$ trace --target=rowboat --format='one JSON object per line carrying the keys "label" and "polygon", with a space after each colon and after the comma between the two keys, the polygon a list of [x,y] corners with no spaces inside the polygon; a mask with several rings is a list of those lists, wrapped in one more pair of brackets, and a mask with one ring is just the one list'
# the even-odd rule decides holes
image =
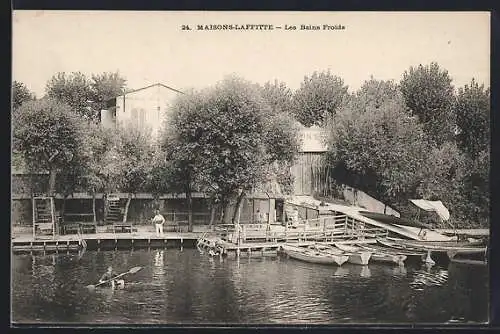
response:
{"label": "rowboat", "polygon": [[423,242],[410,240],[398,239],[393,239],[388,241],[406,247],[428,251],[439,252],[445,252],[451,254],[470,254],[485,253],[487,248],[485,247],[474,247],[475,243],[463,242]]}
{"label": "rowboat", "polygon": [[446,253],[449,259],[453,259],[456,255],[461,254],[486,254],[487,250],[487,247],[481,247],[465,246],[463,242],[462,243],[452,242],[444,242],[440,243],[434,242],[418,242],[411,240],[396,239],[388,240],[377,239],[378,242],[386,246],[398,249],[410,250],[415,251],[426,251],[428,254],[427,258],[430,259],[430,252],[439,253]]}
{"label": "rowboat", "polygon": [[456,248],[467,247],[484,246],[485,244],[483,240],[465,241],[422,241],[401,239],[397,238],[387,237],[387,240],[396,242],[402,244],[408,245],[414,247],[425,247],[429,249],[436,248]]}
{"label": "rowboat", "polygon": [[410,250],[398,249],[376,245],[356,244],[358,246],[366,249],[375,253],[382,253],[389,254],[395,256],[405,256],[407,260],[413,259],[421,261],[426,254],[426,252],[420,251],[414,251]]}
{"label": "rowboat", "polygon": [[339,254],[331,254],[311,249],[294,246],[295,245],[286,244],[281,246],[284,253],[288,256],[292,258],[306,262],[322,264],[332,264],[340,266],[344,263],[348,261],[349,257],[347,255]]}
{"label": "rowboat", "polygon": [[371,257],[372,253],[368,251],[359,251],[355,249],[351,249],[350,246],[338,243],[334,244],[335,246],[326,245],[326,244],[317,243],[316,246],[321,252],[325,252],[329,254],[342,254],[348,256],[348,262],[353,264],[362,265],[367,265]]}
{"label": "rowboat", "polygon": [[352,247],[357,247],[359,251],[367,251],[372,253],[370,260],[374,262],[388,263],[402,265],[407,258],[407,256],[402,254],[397,254],[385,251],[375,249],[365,245],[357,245]]}

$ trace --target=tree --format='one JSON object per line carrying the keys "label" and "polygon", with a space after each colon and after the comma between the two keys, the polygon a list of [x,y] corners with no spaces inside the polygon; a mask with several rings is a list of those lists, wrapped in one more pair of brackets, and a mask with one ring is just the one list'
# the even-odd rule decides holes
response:
{"label": "tree", "polygon": [[121,76],[118,72],[106,72],[99,74],[93,74],[90,85],[91,93],[92,107],[97,115],[101,110],[106,109],[106,102],[111,99],[124,94],[126,87],[126,79]]}
{"label": "tree", "polygon": [[68,105],[52,100],[41,100],[25,102],[14,115],[13,121],[13,141],[15,149],[22,153],[25,160],[32,169],[48,171],[50,175],[48,193],[52,194],[55,192],[56,178],[57,174],[72,169],[80,159],[80,149],[83,145],[84,131],[84,126],[81,119],[76,116]]}
{"label": "tree", "polygon": [[192,213],[192,193],[196,187],[195,182],[198,174],[203,167],[203,161],[200,160],[204,147],[198,143],[199,130],[205,120],[202,111],[204,107],[203,95],[192,91],[185,94],[179,95],[172,105],[172,118],[165,124],[163,129],[160,146],[162,153],[162,160],[155,170],[154,176],[156,179],[156,184],[162,193],[170,191],[186,194],[188,217],[188,230],[192,231],[193,224]]}
{"label": "tree", "polygon": [[360,88],[346,103],[352,103],[356,105],[356,109],[360,110],[377,109],[381,107],[385,102],[397,98],[401,98],[401,93],[398,86],[392,81],[387,81],[377,80],[372,77],[369,80],[365,81]]}
{"label": "tree", "polygon": [[315,72],[309,77],[306,76],[300,87],[295,93],[293,97],[294,109],[295,118],[305,126],[320,125],[324,125],[326,120],[337,112],[348,92],[348,87],[344,85],[344,81],[339,77],[335,76],[328,71],[326,72]]}
{"label": "tree", "polygon": [[[356,96],[335,115],[332,121],[327,127],[327,140],[329,150],[326,155],[327,161],[334,169],[334,175],[340,181],[362,190],[386,202],[396,202],[403,201],[415,193],[416,187],[420,176],[418,167],[425,163],[427,144],[423,135],[423,131],[417,120],[406,112],[403,100],[400,94],[393,96],[377,93],[377,89],[371,92],[377,96],[371,96],[366,89],[361,89]],[[381,82],[376,85],[389,87],[391,83]],[[373,80],[364,86],[365,88],[374,84]],[[372,101],[378,101],[375,105]]]}
{"label": "tree", "polygon": [[275,83],[267,82],[260,88],[262,97],[267,103],[269,106],[271,111],[273,115],[287,113],[292,113],[293,108],[291,107],[293,106],[292,102],[293,94],[291,90],[287,87],[285,83],[275,80]]}
{"label": "tree", "polygon": [[113,170],[108,175],[117,175],[114,181],[120,190],[128,194],[123,220],[125,223],[127,219],[129,206],[133,195],[146,188],[149,183],[149,177],[152,166],[151,163],[153,161],[154,151],[151,138],[147,131],[142,131],[132,126],[118,130],[115,145],[108,152],[112,155],[108,169],[112,166]]}
{"label": "tree", "polygon": [[46,87],[46,93],[48,97],[58,100],[71,106],[76,113],[88,119],[95,119],[94,113],[89,104],[91,97],[90,83],[84,74],[80,72],[74,72],[67,74],[63,72],[59,72],[48,81]]}
{"label": "tree", "polygon": [[483,151],[489,149],[490,141],[490,89],[485,89],[483,84],[480,86],[473,78],[471,83],[459,89],[454,108],[457,119],[458,134],[457,139],[460,148],[474,159]]}
{"label": "tree", "polygon": [[106,108],[106,102],[110,99],[125,93],[126,81],[118,72],[104,72],[100,74],[93,74],[90,81],[82,72],[74,72],[67,74],[63,72],[59,72],[50,79],[46,86],[46,92],[48,96],[68,104],[80,115],[89,120],[98,120],[100,115],[101,110]]}
{"label": "tree", "polygon": [[489,149],[485,149],[477,154],[476,159],[466,159],[466,173],[461,183],[461,195],[464,200],[461,202],[463,215],[465,217],[464,222],[465,227],[489,227],[490,209],[490,159]]}
{"label": "tree", "polygon": [[451,142],[447,142],[439,147],[435,147],[430,150],[425,164],[420,165],[421,174],[420,177],[420,183],[417,190],[418,197],[429,200],[441,200],[446,207],[450,208],[454,220],[463,219],[462,215],[463,211],[462,206],[463,200],[461,188],[466,171],[466,161],[464,156],[460,151],[455,143]]}
{"label": "tree", "polygon": [[409,71],[405,71],[402,79],[400,83],[401,89],[407,106],[413,115],[417,116],[419,120],[424,126],[424,130],[430,140],[435,146],[439,146],[445,142],[453,139],[455,127],[455,118],[452,109],[454,98],[454,89],[452,85],[452,80],[446,70],[442,70],[436,62],[426,66],[410,67]]}
{"label": "tree", "polygon": [[118,134],[116,129],[105,129],[99,124],[89,123],[86,128],[85,147],[85,164],[82,164],[85,168],[80,178],[86,189],[92,193],[92,206],[95,222],[96,218],[96,192],[102,191],[105,195],[112,189],[119,175],[119,170],[116,166],[120,166],[118,157],[109,152],[113,151]]}
{"label": "tree", "polygon": [[17,81],[12,82],[12,106],[13,110],[17,110],[23,103],[28,101],[35,100],[35,94],[30,91],[26,86],[25,84]]}
{"label": "tree", "polygon": [[284,113],[272,110],[261,95],[261,91],[256,85],[237,77],[228,77],[214,86],[201,91],[193,91],[179,97],[174,103],[172,109],[171,128],[166,131],[170,135],[165,142],[171,147],[166,149],[169,165],[175,172],[175,178],[184,182],[176,185],[184,191],[188,191],[195,186],[211,198],[212,206],[212,219],[216,205],[221,207],[225,220],[238,224],[241,203],[246,194],[260,184],[264,183],[270,174],[272,161],[291,160],[294,154],[289,152],[297,149],[296,137],[287,139],[281,136],[290,136],[297,129],[287,128],[287,124],[294,121],[289,117],[280,123],[276,123]]}

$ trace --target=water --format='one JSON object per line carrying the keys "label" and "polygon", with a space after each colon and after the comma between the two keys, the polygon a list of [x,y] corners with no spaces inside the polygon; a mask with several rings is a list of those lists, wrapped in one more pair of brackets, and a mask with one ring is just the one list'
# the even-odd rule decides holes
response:
{"label": "water", "polygon": [[[12,319],[14,323],[98,324],[310,324],[379,323],[459,323],[488,321],[488,268],[451,264],[447,267],[396,266],[372,264],[366,267],[344,264],[341,268],[306,263],[280,257],[225,259],[211,258],[193,249],[168,249],[162,250],[108,251],[87,251],[81,258],[77,255],[12,255]],[[96,282],[110,264],[118,274],[136,266],[142,266],[143,270],[125,277],[126,286],[122,291],[103,288],[88,290],[85,286]]]}

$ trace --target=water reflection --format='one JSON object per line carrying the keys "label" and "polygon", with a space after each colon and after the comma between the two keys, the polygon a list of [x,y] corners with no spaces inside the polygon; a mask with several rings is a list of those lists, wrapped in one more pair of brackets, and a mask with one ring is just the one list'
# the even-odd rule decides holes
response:
{"label": "water reflection", "polygon": [[[280,323],[284,324],[343,323],[364,323],[486,321],[488,312],[488,271],[465,267],[435,267],[389,266],[374,264],[367,266],[345,264],[341,267],[316,265],[279,257],[226,259],[212,258],[193,249],[175,250],[148,250],[104,252],[87,251],[80,259],[78,255],[36,256],[13,256],[12,281],[13,319],[23,322],[135,323],[167,324],[172,323]],[[126,277],[125,290],[97,289],[89,291],[83,287],[96,281],[109,264],[117,271],[124,272],[134,266],[142,266],[142,270]]]}
{"label": "water reflection", "polygon": [[154,257],[153,274],[153,279],[163,281],[165,274],[164,254],[164,250],[162,249],[160,250],[156,250],[155,253]]}

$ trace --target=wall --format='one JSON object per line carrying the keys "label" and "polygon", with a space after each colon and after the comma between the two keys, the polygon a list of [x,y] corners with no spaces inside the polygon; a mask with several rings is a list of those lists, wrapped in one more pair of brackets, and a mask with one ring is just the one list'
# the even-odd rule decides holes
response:
{"label": "wall", "polygon": [[132,124],[142,129],[147,129],[151,131],[153,137],[157,136],[170,112],[169,109],[173,100],[177,97],[179,93],[161,85],[156,85],[142,89],[129,93],[124,96],[117,97],[116,102],[116,119],[119,124]]}
{"label": "wall", "polygon": [[[168,221],[172,221],[174,212],[177,220],[187,220],[186,200],[181,198],[171,198],[169,199],[156,200],[150,199],[132,199],[129,207],[128,218],[127,220],[136,224],[149,224],[150,219],[154,216],[154,211],[158,208]],[[242,209],[240,219],[242,223],[250,223],[257,219],[256,213],[259,208],[261,212],[268,213],[269,207],[273,207],[271,223],[274,219],[274,199],[250,198],[245,198],[242,205]],[[11,223],[15,225],[32,225],[32,204],[31,199],[13,199],[11,202]],[[210,219],[210,212],[207,199],[203,198],[193,198],[192,208],[194,224],[208,224]],[[65,207],[65,213],[92,213],[92,200],[88,198],[86,199],[75,199],[70,197],[66,200]],[[96,217],[98,222],[103,222],[104,203],[102,198],[96,198]],[[55,199],[55,205],[56,213],[62,209],[63,199]],[[121,198],[121,207],[125,207],[126,198]],[[217,220],[220,216],[219,212],[215,217]]]}
{"label": "wall", "polygon": [[296,162],[291,168],[291,172],[294,178],[294,195],[312,195],[316,191],[318,187],[321,187],[320,183],[324,180],[323,173],[324,168],[321,165],[321,158],[324,153],[316,153],[309,152],[305,153],[299,153]]}

